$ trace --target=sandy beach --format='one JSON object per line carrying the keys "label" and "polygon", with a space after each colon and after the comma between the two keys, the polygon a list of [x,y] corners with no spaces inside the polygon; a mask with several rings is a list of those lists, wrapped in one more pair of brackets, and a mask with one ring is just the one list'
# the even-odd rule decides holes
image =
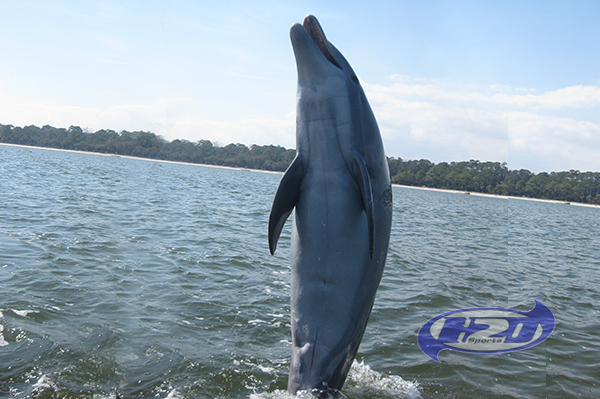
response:
{"label": "sandy beach", "polygon": [[392,184],[392,186],[396,186],[405,188],[423,190],[435,191],[477,196],[498,198],[501,199],[509,199],[524,200],[542,202],[569,205],[588,207],[596,208],[600,209],[600,205],[583,203],[573,202],[554,200],[525,197],[506,196],[493,194],[474,192],[460,191],[458,190],[442,189],[423,187],[408,186],[404,185]]}

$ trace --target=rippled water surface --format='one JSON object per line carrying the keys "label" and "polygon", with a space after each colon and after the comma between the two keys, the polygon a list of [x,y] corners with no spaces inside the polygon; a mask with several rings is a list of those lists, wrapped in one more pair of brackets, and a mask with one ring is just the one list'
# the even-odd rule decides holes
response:
{"label": "rippled water surface", "polygon": [[[114,398],[117,391],[125,398],[284,398],[290,354],[289,307],[289,253],[290,221],[283,231],[275,257],[268,253],[267,222],[272,199],[281,175],[106,156],[0,145],[0,397]],[[394,187],[394,220],[386,270],[357,359],[343,393],[348,398],[535,398],[600,397],[600,209],[549,203],[468,195]],[[474,307],[497,307],[529,311],[537,298],[554,312],[557,322],[553,335],[538,346],[518,352],[488,355],[443,351],[437,364],[421,351],[416,340],[420,327],[431,318],[451,310]]]}

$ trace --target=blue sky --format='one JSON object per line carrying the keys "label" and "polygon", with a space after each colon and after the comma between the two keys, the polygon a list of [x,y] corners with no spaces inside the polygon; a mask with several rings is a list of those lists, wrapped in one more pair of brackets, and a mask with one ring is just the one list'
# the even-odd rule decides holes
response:
{"label": "blue sky", "polygon": [[379,123],[387,155],[405,159],[507,161],[510,169],[525,168],[535,172],[576,169],[600,172],[600,1],[426,1],[326,1],[172,1],[0,1],[0,124],[66,127],[74,124],[92,131],[100,129],[152,131],[168,139],[209,140],[220,143],[271,144],[295,147],[295,114],[296,68],[289,37],[289,27],[309,13],[316,15],[330,40],[344,54],[360,78]]}

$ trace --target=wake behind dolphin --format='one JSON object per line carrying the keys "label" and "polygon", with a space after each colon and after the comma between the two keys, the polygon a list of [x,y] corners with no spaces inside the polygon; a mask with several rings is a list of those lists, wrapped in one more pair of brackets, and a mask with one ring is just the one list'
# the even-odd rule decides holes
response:
{"label": "wake behind dolphin", "polygon": [[388,165],[377,124],[359,81],[346,59],[326,38],[316,18],[310,15],[304,19],[303,25],[295,24],[289,30],[298,70],[297,131],[297,155],[282,178],[273,201],[269,222],[269,250],[274,253],[283,225],[294,208],[291,250],[291,309],[292,353],[288,391],[311,390],[322,397],[333,394],[342,388],[360,344],[383,272],[389,242],[392,214],[392,197]]}

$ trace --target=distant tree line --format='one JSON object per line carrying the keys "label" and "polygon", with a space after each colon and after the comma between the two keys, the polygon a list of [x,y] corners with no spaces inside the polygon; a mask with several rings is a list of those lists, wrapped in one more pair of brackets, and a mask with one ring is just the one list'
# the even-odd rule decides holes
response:
{"label": "distant tree line", "polygon": [[[115,154],[165,160],[256,169],[275,171],[284,171],[295,156],[295,151],[280,146],[231,144],[219,146],[207,140],[192,142],[185,140],[168,141],[150,132],[101,130],[92,133],[84,132],[80,127],[56,128],[47,125],[40,128],[35,126],[17,127],[9,125],[0,125],[0,142],[45,147]],[[435,164],[427,160],[411,160],[405,161],[400,158],[388,158],[392,183],[405,185],[504,195],[596,204],[600,204],[600,172],[582,172],[575,170],[536,174],[524,169],[518,170],[509,170],[506,163],[470,161]]]}
{"label": "distant tree line", "polygon": [[405,161],[399,158],[388,158],[393,183],[404,185],[446,189],[502,195],[557,200],[561,201],[600,204],[600,172],[582,172],[575,170],[560,172],[543,172],[536,174],[525,169],[515,170],[509,170],[506,163],[492,162],[482,162],[475,160],[448,163],[444,162],[436,164],[424,159]]}
{"label": "distant tree line", "polygon": [[280,146],[268,145],[263,146],[253,145],[249,147],[242,144],[231,144],[224,146],[218,146],[207,140],[192,142],[185,140],[178,140],[168,141],[150,132],[138,131],[131,132],[127,131],[100,130],[93,133],[84,132],[80,127],[72,126],[68,129],[62,128],[55,128],[47,125],[40,128],[35,126],[15,127],[8,125],[0,125],[0,142],[25,145],[94,152],[123,155],[154,159],[265,170],[276,171],[284,171],[294,158],[296,150],[290,150]]}

